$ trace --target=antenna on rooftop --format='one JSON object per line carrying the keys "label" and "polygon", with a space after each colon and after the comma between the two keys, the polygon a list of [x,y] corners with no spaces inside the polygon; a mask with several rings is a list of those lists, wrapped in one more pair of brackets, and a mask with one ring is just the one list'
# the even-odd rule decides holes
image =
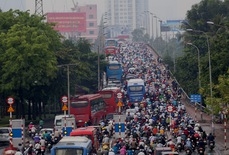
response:
{"label": "antenna on rooftop", "polygon": [[72,0],[74,7],[70,9],[74,12],[78,12],[78,2],[76,2],[73,0]]}
{"label": "antenna on rooftop", "polygon": [[43,0],[35,0],[35,14],[39,16],[43,16]]}

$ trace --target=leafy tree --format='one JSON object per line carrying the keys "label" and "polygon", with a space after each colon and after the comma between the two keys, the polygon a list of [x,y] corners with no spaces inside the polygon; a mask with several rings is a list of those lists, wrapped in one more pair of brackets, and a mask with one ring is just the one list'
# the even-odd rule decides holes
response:
{"label": "leafy tree", "polygon": [[[211,65],[212,75],[211,73],[213,85],[217,85],[219,81],[218,80],[220,75],[224,75],[227,70],[229,65],[226,59],[228,56],[228,40],[229,36],[227,27],[229,22],[228,17],[229,13],[228,8],[228,1],[223,2],[219,0],[204,0],[197,4],[192,6],[192,9],[187,12],[187,16],[185,21],[182,26],[185,29],[192,29],[192,32],[186,32],[183,37],[184,43],[190,42],[197,46],[200,51],[201,73],[201,82],[202,86],[201,90],[202,94],[206,99],[206,103],[210,104],[209,98],[210,94],[209,83],[209,52],[210,50]],[[178,73],[176,77],[181,84],[188,93],[188,94],[198,92],[198,87],[194,88],[190,90],[190,86],[194,86],[192,82],[197,81],[198,76],[196,68],[194,64],[197,61],[192,61],[194,56],[191,52],[192,52],[191,48],[185,48],[184,54],[177,62],[177,66],[179,69]],[[219,97],[219,94],[215,87],[213,87],[213,101]],[[214,22],[214,25],[209,25],[206,21],[210,21]],[[190,77],[190,81],[186,79]],[[192,69],[187,69],[193,67]],[[184,64],[186,64],[187,68]]]}
{"label": "leafy tree", "polygon": [[140,28],[141,29],[135,29],[132,33],[133,38],[131,39],[135,42],[143,42],[144,38],[145,33],[144,35],[144,29]]}
{"label": "leafy tree", "polygon": [[[56,68],[57,62],[54,52],[54,49],[58,47],[60,43],[60,37],[57,32],[55,32],[49,24],[43,22],[44,17],[40,17],[33,15],[31,15],[27,12],[13,11],[11,10],[5,13],[0,13],[1,22],[0,31],[1,31],[0,38],[0,60],[1,68],[0,72],[2,76],[0,84],[1,84],[1,92],[5,91],[9,93],[8,95],[12,95],[13,91],[17,101],[17,107],[16,111],[18,117],[22,116],[23,118],[25,115],[25,101],[26,97],[31,101],[35,98],[34,94],[34,88],[38,86],[42,86],[50,84],[51,79],[55,78],[56,74],[57,66]],[[42,96],[41,89],[38,93]],[[34,108],[38,105],[33,105]]]}

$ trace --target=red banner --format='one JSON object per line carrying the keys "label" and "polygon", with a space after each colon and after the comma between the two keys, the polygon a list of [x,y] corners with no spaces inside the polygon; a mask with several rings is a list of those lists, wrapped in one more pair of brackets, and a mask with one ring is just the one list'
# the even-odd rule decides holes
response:
{"label": "red banner", "polygon": [[86,32],[86,13],[84,12],[57,12],[53,13],[47,13],[47,22],[50,23],[54,23],[56,24],[54,28],[56,30],[60,32]]}

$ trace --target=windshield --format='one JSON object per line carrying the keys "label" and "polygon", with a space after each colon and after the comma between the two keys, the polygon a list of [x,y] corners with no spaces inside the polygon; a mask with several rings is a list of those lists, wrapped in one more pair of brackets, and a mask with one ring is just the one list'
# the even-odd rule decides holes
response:
{"label": "windshield", "polygon": [[120,69],[120,65],[110,65],[109,68],[111,70],[116,70]]}
{"label": "windshield", "polygon": [[83,149],[77,148],[64,148],[62,149],[56,149],[56,150],[55,153],[56,151],[55,155],[83,155]]}
{"label": "windshield", "polygon": [[4,134],[9,133],[9,130],[7,129],[0,129],[0,134]]}
{"label": "windshield", "polygon": [[142,91],[143,90],[143,86],[131,86],[130,85],[129,90],[134,92],[137,91]]}
{"label": "windshield", "polygon": [[115,40],[107,40],[106,42],[106,46],[117,46],[117,41]]}
{"label": "windshield", "polygon": [[61,126],[62,125],[61,122],[62,124],[61,120],[56,120],[56,126]]}
{"label": "windshield", "polygon": [[71,107],[75,108],[79,108],[88,106],[88,101],[74,101],[76,102],[71,102]]}

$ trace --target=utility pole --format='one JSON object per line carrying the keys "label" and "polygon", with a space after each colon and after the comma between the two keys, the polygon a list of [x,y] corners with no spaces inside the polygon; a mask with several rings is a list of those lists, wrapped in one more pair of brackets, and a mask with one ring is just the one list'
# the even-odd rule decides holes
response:
{"label": "utility pole", "polygon": [[43,16],[43,0],[35,0],[35,14],[39,16]]}

